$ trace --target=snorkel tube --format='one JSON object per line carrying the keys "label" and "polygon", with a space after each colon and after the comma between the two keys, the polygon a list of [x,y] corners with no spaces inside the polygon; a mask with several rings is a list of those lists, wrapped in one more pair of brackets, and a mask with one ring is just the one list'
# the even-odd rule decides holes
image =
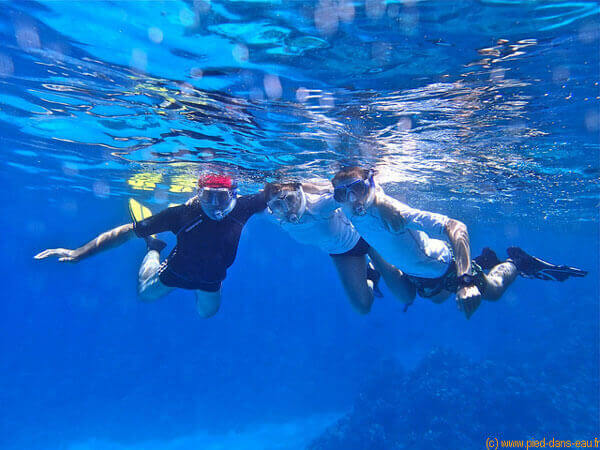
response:
{"label": "snorkel tube", "polygon": [[374,201],[376,188],[375,183],[373,177],[374,176],[373,171],[370,171],[368,177],[368,192],[364,200],[358,200],[352,203],[352,207],[353,213],[358,216],[364,216],[371,205]]}
{"label": "snorkel tube", "polygon": [[220,221],[230,213],[234,208],[237,202],[237,199],[235,193],[232,193],[233,197],[226,208],[222,209],[212,208],[210,206],[204,205],[203,208],[209,217],[216,221]]}
{"label": "snorkel tube", "polygon": [[295,213],[293,212],[289,214],[287,219],[290,223],[297,224],[300,220],[304,214],[306,210],[306,196],[301,185],[300,185],[298,190],[300,197],[300,205],[298,209]]}

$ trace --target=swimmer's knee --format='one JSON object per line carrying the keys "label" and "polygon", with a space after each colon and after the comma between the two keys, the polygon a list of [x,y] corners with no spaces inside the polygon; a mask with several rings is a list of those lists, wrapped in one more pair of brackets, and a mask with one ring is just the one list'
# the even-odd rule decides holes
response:
{"label": "swimmer's knee", "polygon": [[363,303],[353,303],[354,309],[361,315],[368,315],[371,310],[371,304],[367,305]]}
{"label": "swimmer's knee", "polygon": [[504,281],[502,277],[491,275],[487,275],[484,280],[484,285],[482,291],[482,298],[489,301],[496,301],[500,299],[505,291],[507,286],[505,286]]}
{"label": "swimmer's knee", "polygon": [[486,285],[482,293],[482,298],[488,301],[497,301],[501,298],[503,294],[505,289],[502,287],[496,286]]}
{"label": "swimmer's knee", "polygon": [[196,303],[196,309],[199,316],[206,319],[210,318],[217,314],[220,308],[220,301],[206,302],[201,302],[197,300]]}
{"label": "swimmer's knee", "polygon": [[201,318],[206,319],[210,318],[216,315],[220,308],[219,304],[216,307],[212,308],[201,307],[197,305],[196,309],[198,314]]}
{"label": "swimmer's knee", "polygon": [[361,315],[367,315],[371,310],[374,298],[373,295],[372,290],[368,289],[365,289],[360,292],[355,292],[354,295],[350,295],[350,301],[355,310]]}

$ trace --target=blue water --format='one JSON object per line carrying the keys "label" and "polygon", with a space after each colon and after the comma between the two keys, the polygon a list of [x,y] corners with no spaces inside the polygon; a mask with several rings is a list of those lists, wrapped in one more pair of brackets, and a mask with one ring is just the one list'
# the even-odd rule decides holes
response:
{"label": "blue water", "polygon": [[[600,6],[595,2],[492,0],[466,1],[196,1],[157,2],[3,2],[0,9],[0,142],[5,162],[0,165],[3,293],[0,308],[0,443],[2,449],[292,449],[483,448],[488,436],[516,439],[591,439],[600,432],[599,409],[599,104]],[[222,307],[216,317],[204,321],[196,315],[192,294],[181,290],[151,305],[136,301],[136,274],[145,246],[137,240],[73,266],[31,259],[45,247],[77,247],[101,232],[128,221],[127,199],[132,196],[156,210],[187,200],[197,174],[217,170],[235,175],[243,192],[254,192],[267,180],[330,177],[339,166],[354,163],[375,167],[386,191],[412,205],[460,219],[469,226],[473,252],[490,245],[504,257],[504,248],[516,244],[543,258],[588,269],[587,278],[557,283],[518,279],[499,303],[485,303],[468,322],[450,300],[439,306],[420,299],[406,314],[387,288],[367,317],[352,311],[327,255],[312,247],[300,245],[260,215],[252,218],[244,230],[237,259],[224,284]]]}

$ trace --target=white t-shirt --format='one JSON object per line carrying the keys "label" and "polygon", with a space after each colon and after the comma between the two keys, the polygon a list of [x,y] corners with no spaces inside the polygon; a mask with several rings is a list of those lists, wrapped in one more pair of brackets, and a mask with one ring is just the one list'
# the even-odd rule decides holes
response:
{"label": "white t-shirt", "polygon": [[[450,219],[446,216],[415,209],[391,197],[387,196],[396,211],[401,214],[403,221],[403,227],[395,233],[381,216],[378,207],[371,205],[364,216],[354,215],[350,207],[343,207],[344,211],[360,234],[386,261],[395,266],[403,272],[409,275],[426,278],[437,278],[445,274],[452,261],[452,254],[449,244],[442,240],[431,238],[429,235],[446,238],[445,229],[446,225]],[[377,195],[385,195],[381,190]]]}
{"label": "white t-shirt", "polygon": [[316,246],[330,254],[339,254],[344,253],[352,249],[360,239],[360,235],[330,194],[321,195],[305,193],[306,197],[306,210],[298,224],[280,220],[267,212],[268,216],[282,227],[292,238],[301,243]]}

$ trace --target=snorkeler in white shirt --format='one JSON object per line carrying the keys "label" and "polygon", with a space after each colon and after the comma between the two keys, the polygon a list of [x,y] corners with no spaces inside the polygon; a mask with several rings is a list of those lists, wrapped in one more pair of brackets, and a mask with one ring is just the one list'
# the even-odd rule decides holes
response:
{"label": "snorkeler in white shirt", "polygon": [[[351,303],[359,313],[365,314],[369,312],[375,296],[382,296],[376,285],[381,275],[368,263],[366,256],[370,246],[365,242],[334,200],[330,186],[311,183],[270,183],[265,186],[268,216],[277,223],[298,242],[316,246],[331,256],[340,278]],[[389,274],[387,278],[393,278],[394,274]]]}
{"label": "snorkeler in white shirt", "polygon": [[[497,301],[519,274],[528,278],[563,281],[571,276],[580,277],[585,276],[587,272],[569,266],[557,266],[529,255],[517,247],[508,248],[509,259],[502,263],[492,250],[485,248],[481,256],[472,261],[467,227],[461,222],[443,215],[415,209],[387,195],[375,181],[373,171],[359,167],[348,167],[340,170],[333,178],[334,198],[360,234],[370,245],[368,253],[374,265],[395,295],[409,306],[418,294],[439,304],[455,293],[458,307],[469,319],[483,300]],[[486,275],[484,269],[489,271]]]}

